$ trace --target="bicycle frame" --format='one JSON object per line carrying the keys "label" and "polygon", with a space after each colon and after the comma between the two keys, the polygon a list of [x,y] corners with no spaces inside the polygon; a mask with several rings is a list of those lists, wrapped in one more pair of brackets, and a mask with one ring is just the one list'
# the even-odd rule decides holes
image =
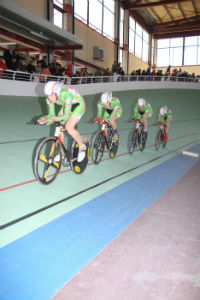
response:
{"label": "bicycle frame", "polygon": [[103,124],[102,125],[101,130],[103,133],[105,141],[107,148],[108,150],[110,147],[110,141],[108,141],[107,134],[107,132],[109,128],[112,129],[111,125],[106,121],[104,120]]}

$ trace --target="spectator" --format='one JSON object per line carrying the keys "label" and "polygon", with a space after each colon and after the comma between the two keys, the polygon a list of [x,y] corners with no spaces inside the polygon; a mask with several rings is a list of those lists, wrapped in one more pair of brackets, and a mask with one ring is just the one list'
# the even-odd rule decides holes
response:
{"label": "spectator", "polygon": [[22,72],[26,72],[26,66],[27,68],[26,63],[25,57],[24,59],[23,56],[20,60],[19,64],[18,65],[18,70]]}
{"label": "spectator", "polygon": [[32,73],[31,74],[36,72],[35,65],[35,61],[33,60],[27,65],[27,69],[26,67],[28,73]]}
{"label": "spectator", "polygon": [[47,68],[43,68],[41,74],[40,72],[40,76],[39,80],[40,82],[44,82],[48,81],[49,77],[48,79],[48,75],[52,75],[49,69],[49,66],[45,67]]}
{"label": "spectator", "polygon": [[4,72],[6,71],[7,67],[5,63],[4,62],[3,56],[1,57],[0,58],[0,78],[4,78]]}
{"label": "spectator", "polygon": [[117,63],[115,60],[112,66],[112,69],[111,70],[113,76],[115,72],[117,74],[118,69],[117,68]]}
{"label": "spectator", "polygon": [[12,57],[11,59],[7,64],[8,69],[15,71],[16,70],[18,65],[17,62],[17,58],[16,57]]}
{"label": "spectator", "polygon": [[36,73],[38,73],[38,74],[42,72],[42,68],[41,65],[42,65],[41,61],[37,61],[35,68]]}
{"label": "spectator", "polygon": [[8,66],[8,63],[9,65],[13,56],[13,51],[12,53],[13,47],[9,47],[4,51],[3,56],[4,60],[6,65]]}
{"label": "spectator", "polygon": [[47,68],[48,63],[47,60],[47,56],[44,55],[41,61],[41,65],[42,69]]}

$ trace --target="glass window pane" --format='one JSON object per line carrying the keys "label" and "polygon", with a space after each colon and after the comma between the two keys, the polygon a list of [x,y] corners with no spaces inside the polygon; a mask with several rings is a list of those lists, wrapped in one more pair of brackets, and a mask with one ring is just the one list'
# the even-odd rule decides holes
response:
{"label": "glass window pane", "polygon": [[149,42],[149,35],[144,29],[143,31],[143,38],[148,44]]}
{"label": "glass window pane", "polygon": [[123,52],[120,48],[119,53],[119,62],[121,62],[121,67],[123,64]]}
{"label": "glass window pane", "polygon": [[63,9],[63,0],[53,0],[53,3],[59,7]]}
{"label": "glass window pane", "polygon": [[124,11],[121,7],[120,12],[120,21],[122,21],[123,23],[124,19]]}
{"label": "glass window pane", "polygon": [[198,51],[197,49],[198,57],[197,64],[200,65],[200,46],[198,46]]}
{"label": "glass window pane", "polygon": [[90,0],[89,5],[89,25],[98,31],[102,32],[102,4],[97,0]]}
{"label": "glass window pane", "polygon": [[158,49],[157,52],[157,66],[160,67],[165,66],[169,66],[169,48],[164,48],[166,49]]}
{"label": "glass window pane", "polygon": [[124,23],[122,22],[120,22],[120,45],[123,45],[123,37]]}
{"label": "glass window pane", "polygon": [[147,44],[144,40],[143,42],[143,47],[142,60],[146,62],[148,61],[148,42]]}
{"label": "glass window pane", "polygon": [[177,47],[175,48],[170,48],[170,63],[168,63],[172,66],[181,66],[182,64],[183,48],[181,47]]}
{"label": "glass window pane", "polygon": [[129,17],[129,26],[134,32],[135,30],[135,20],[131,17]]}
{"label": "glass window pane", "polygon": [[185,37],[185,46],[191,46],[189,45],[193,46],[198,44],[198,37],[197,36],[193,36],[191,37]]}
{"label": "glass window pane", "polygon": [[136,21],[136,33],[141,36],[142,36],[142,28]]}
{"label": "glass window pane", "polygon": [[169,47],[170,43],[170,39],[159,39],[157,42],[157,48],[165,48]]}
{"label": "glass window pane", "polygon": [[104,9],[104,19],[103,30],[103,34],[107,36],[111,39],[114,40],[114,14],[110,12],[110,11],[105,8]]}
{"label": "glass window pane", "polygon": [[170,46],[173,47],[178,47],[183,46],[183,38],[172,38],[171,41]]}
{"label": "glass window pane", "polygon": [[129,31],[129,51],[133,53],[134,53],[134,43],[135,35],[134,31],[130,30]]}
{"label": "glass window pane", "polygon": [[104,0],[104,7],[105,5],[108,9],[109,8],[110,11],[114,13],[115,11],[115,1],[113,0]]}
{"label": "glass window pane", "polygon": [[184,65],[196,65],[197,63],[197,47],[195,46],[187,46],[189,47],[185,47],[184,58]]}
{"label": "glass window pane", "polygon": [[62,13],[56,9],[53,9],[54,19],[54,25],[58,26],[58,27],[62,28],[63,18]]}
{"label": "glass window pane", "polygon": [[142,38],[136,34],[135,37],[135,55],[141,58],[142,56]]}
{"label": "glass window pane", "polygon": [[79,19],[80,19],[85,23],[87,23],[87,7],[88,3],[87,0],[74,0],[74,10],[75,16]]}

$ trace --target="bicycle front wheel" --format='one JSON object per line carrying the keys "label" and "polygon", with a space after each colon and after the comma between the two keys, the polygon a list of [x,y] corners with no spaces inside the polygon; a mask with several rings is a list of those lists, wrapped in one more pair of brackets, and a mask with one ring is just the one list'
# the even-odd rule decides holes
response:
{"label": "bicycle front wheel", "polygon": [[155,143],[155,147],[156,151],[158,151],[160,147],[160,145],[162,141],[162,131],[163,130],[159,129],[156,137]]}
{"label": "bicycle front wheel", "polygon": [[62,159],[61,145],[59,143],[56,137],[49,137],[42,141],[39,145],[37,149],[35,158],[34,163],[34,172],[36,177],[39,182],[46,185],[51,183],[54,181],[58,174],[61,167]]}
{"label": "bicycle front wheel", "polygon": [[104,132],[98,131],[94,136],[92,143],[92,160],[94,164],[99,164],[102,159],[103,154],[105,146],[105,139],[103,133]]}
{"label": "bicycle front wheel", "polygon": [[141,152],[145,149],[147,138],[148,137],[143,137],[144,133],[144,132],[143,128],[140,133],[140,139],[139,137],[140,142],[139,143],[139,148]]}
{"label": "bicycle front wheel", "polygon": [[137,146],[137,130],[135,129],[131,129],[131,130],[128,137],[128,141],[127,145],[129,154],[132,154],[135,150]]}

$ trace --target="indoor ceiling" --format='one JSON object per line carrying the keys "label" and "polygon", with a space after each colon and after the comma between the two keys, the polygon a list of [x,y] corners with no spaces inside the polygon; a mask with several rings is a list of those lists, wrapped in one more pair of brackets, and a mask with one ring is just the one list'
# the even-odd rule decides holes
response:
{"label": "indoor ceiling", "polygon": [[128,9],[130,13],[136,20],[141,25],[150,33],[152,34],[154,38],[165,38],[174,37],[189,36],[200,35],[200,0],[134,0],[120,0],[121,5],[124,9]]}

